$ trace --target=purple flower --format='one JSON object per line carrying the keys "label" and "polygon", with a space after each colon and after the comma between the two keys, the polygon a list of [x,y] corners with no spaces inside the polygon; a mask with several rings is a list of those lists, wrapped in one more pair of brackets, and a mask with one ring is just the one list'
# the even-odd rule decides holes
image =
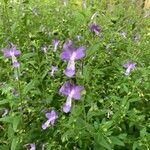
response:
{"label": "purple flower", "polygon": [[77,35],[76,37],[79,42],[82,38],[82,36],[81,35]]}
{"label": "purple flower", "polygon": [[12,63],[14,67],[19,67],[19,65],[20,65],[15,56],[20,55],[21,54],[20,50],[17,50],[16,46],[11,43],[10,46],[10,48],[5,48],[3,49],[4,57],[7,58],[11,58],[12,59]]}
{"label": "purple flower", "polygon": [[35,5],[32,9],[32,13],[36,16],[38,16],[38,10],[36,6]]}
{"label": "purple flower", "polygon": [[4,107],[2,117],[5,117],[9,112],[9,110],[5,108]]}
{"label": "purple flower", "polygon": [[42,150],[46,149],[45,148],[45,144],[42,144]]}
{"label": "purple flower", "polygon": [[86,0],[83,0],[82,2],[82,6],[85,10],[87,6]]}
{"label": "purple flower", "polygon": [[69,40],[65,42],[63,46],[63,52],[61,54],[61,59],[63,60],[67,60],[68,62],[67,68],[65,70],[65,75],[69,77],[72,77],[75,73],[75,60],[78,60],[84,57],[85,56],[85,52],[86,48],[83,46],[82,46],[78,48],[74,48],[72,45],[72,41],[70,40]]}
{"label": "purple flower", "polygon": [[30,144],[31,147],[30,150],[35,150],[36,149],[35,144]]}
{"label": "purple flower", "polygon": [[56,52],[58,45],[60,41],[56,39],[54,39],[53,41],[52,39],[52,44],[54,48],[53,49],[54,52]]}
{"label": "purple flower", "polygon": [[46,45],[45,44],[41,46],[41,50],[45,53],[47,53],[47,49],[48,49]]}
{"label": "purple flower", "polygon": [[67,0],[63,0],[64,5],[66,8],[67,4]]}
{"label": "purple flower", "polygon": [[91,23],[89,27],[92,32],[95,32],[96,35],[99,35],[101,31],[101,28],[95,23]]}
{"label": "purple flower", "polygon": [[36,150],[36,147],[34,143],[29,144],[23,145],[28,148],[30,149],[28,150]]}
{"label": "purple flower", "polygon": [[49,113],[47,113],[45,114],[47,119],[49,119],[42,125],[42,129],[44,129],[44,130],[49,127],[50,123],[52,125],[54,125],[55,122],[58,117],[57,113],[53,110]]}
{"label": "purple flower", "polygon": [[128,61],[127,63],[122,66],[126,69],[125,74],[126,75],[128,76],[130,73],[130,71],[134,69],[136,65],[136,63],[131,62],[133,61]]}
{"label": "purple flower", "polygon": [[136,33],[133,37],[133,39],[135,42],[139,42],[140,38],[140,35]]}
{"label": "purple flower", "polygon": [[46,30],[45,26],[44,25],[40,25],[40,29],[39,27],[40,32],[44,33]]}
{"label": "purple flower", "polygon": [[126,38],[127,34],[126,32],[120,32],[120,35],[124,38]]}
{"label": "purple flower", "polygon": [[50,75],[53,77],[54,76],[54,72],[58,70],[57,66],[53,66],[52,64],[51,69]]}
{"label": "purple flower", "polygon": [[71,109],[72,99],[78,100],[80,99],[80,95],[81,91],[85,88],[82,86],[78,86],[69,81],[66,81],[62,86],[59,91],[60,93],[61,94],[67,96],[67,99],[63,107],[63,111],[66,113],[70,112]]}
{"label": "purple flower", "polygon": [[149,17],[150,17],[150,12],[147,10],[145,10],[144,14],[145,14],[144,18]]}

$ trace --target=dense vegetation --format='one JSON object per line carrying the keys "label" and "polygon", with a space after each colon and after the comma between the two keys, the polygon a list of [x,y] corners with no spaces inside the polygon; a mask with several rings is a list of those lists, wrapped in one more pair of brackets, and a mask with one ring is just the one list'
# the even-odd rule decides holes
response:
{"label": "dense vegetation", "polygon": [[143,5],[139,5],[133,0],[114,0],[110,1],[102,0],[72,0],[68,1],[54,0],[0,0],[0,7],[0,96],[0,150],[20,150],[25,149],[54,150],[132,150],[149,150],[150,146],[150,18],[147,10],[142,9]]}

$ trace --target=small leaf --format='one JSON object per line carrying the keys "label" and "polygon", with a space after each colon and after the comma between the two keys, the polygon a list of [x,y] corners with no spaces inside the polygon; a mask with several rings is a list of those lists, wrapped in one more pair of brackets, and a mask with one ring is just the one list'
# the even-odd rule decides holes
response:
{"label": "small leaf", "polygon": [[132,150],[136,150],[138,147],[138,142],[136,141],[133,143]]}
{"label": "small leaf", "polygon": [[7,117],[0,118],[0,121],[3,122],[11,123],[13,121],[13,117],[11,116],[5,116]]}
{"label": "small leaf", "polygon": [[31,57],[35,57],[36,54],[34,53],[26,53],[28,54],[24,54],[22,57],[23,60],[26,60],[30,58]]}
{"label": "small leaf", "polygon": [[106,140],[102,134],[99,134],[98,137],[98,141],[100,145],[109,150],[113,150],[112,149],[110,145],[107,140]]}
{"label": "small leaf", "polygon": [[100,43],[98,43],[88,48],[86,53],[88,57],[89,56],[90,56],[94,54],[98,51],[100,47]]}
{"label": "small leaf", "polygon": [[13,137],[12,143],[11,146],[11,150],[16,150],[18,139],[17,137]]}
{"label": "small leaf", "polygon": [[110,137],[110,139],[114,145],[125,146],[123,142],[121,140],[114,136]]}
{"label": "small leaf", "polygon": [[18,126],[20,122],[20,118],[21,120],[20,116],[16,116],[15,118],[14,116],[13,123],[13,130],[16,132]]}
{"label": "small leaf", "polygon": [[5,99],[1,101],[0,100],[0,105],[1,105],[5,104],[9,102],[9,101]]}

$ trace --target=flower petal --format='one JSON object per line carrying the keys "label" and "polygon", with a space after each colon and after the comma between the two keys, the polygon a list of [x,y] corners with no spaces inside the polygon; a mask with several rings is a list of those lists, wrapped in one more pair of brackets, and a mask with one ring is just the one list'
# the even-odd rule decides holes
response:
{"label": "flower petal", "polygon": [[17,68],[18,66],[19,68],[20,64],[18,61],[14,61],[13,63],[13,67]]}
{"label": "flower petal", "polygon": [[62,86],[59,91],[62,95],[64,95],[68,96],[71,92],[73,85],[70,81],[66,81]]}
{"label": "flower petal", "polygon": [[77,60],[83,58],[85,56],[85,52],[86,48],[83,46],[82,46],[78,48],[75,53],[76,53],[75,58]]}
{"label": "flower petal", "polygon": [[74,89],[73,87],[74,93],[72,97],[76,100],[79,100],[81,96],[81,93],[80,95],[81,91],[85,88],[82,86],[75,86]]}
{"label": "flower petal", "polygon": [[70,68],[66,68],[64,73],[65,73],[66,76],[71,77],[75,74],[75,69]]}
{"label": "flower petal", "polygon": [[67,113],[70,112],[71,108],[71,106],[69,104],[68,106],[66,102],[63,107],[63,112]]}
{"label": "flower petal", "polygon": [[50,121],[48,120],[43,124],[42,125],[42,129],[44,129],[44,130],[48,128],[50,123]]}
{"label": "flower petal", "polygon": [[67,113],[70,112],[71,108],[72,101],[72,97],[68,96],[66,102],[63,107],[63,112]]}
{"label": "flower petal", "polygon": [[75,50],[72,46],[72,42],[73,41],[69,40],[65,42],[63,46],[63,52],[61,54],[61,59],[64,60],[70,60],[70,59],[72,55],[73,51],[75,51]]}
{"label": "flower petal", "polygon": [[31,147],[30,150],[36,150],[35,144],[30,144]]}

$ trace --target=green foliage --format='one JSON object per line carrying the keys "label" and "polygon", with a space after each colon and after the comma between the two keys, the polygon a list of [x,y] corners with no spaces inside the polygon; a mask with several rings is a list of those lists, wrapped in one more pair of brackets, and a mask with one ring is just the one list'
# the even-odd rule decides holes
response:
{"label": "green foliage", "polygon": [[[0,3],[0,50],[7,46],[9,42],[16,44],[18,49],[23,53],[17,58],[21,64],[18,70],[12,67],[9,59],[4,58],[2,50],[0,54],[0,124],[0,150],[18,150],[23,149],[25,144],[32,143],[36,144],[37,149],[41,149],[43,143],[46,150],[94,150],[149,150],[150,146],[150,85],[150,53],[149,49],[150,41],[150,21],[149,17],[145,17],[144,10],[138,6],[134,1],[126,0],[121,1],[117,0],[108,1],[104,0],[94,0],[96,1],[87,0],[87,8],[82,8],[82,0],[68,0],[68,4],[65,8],[62,1],[56,0],[17,1],[3,0]],[[68,79],[63,72],[66,66],[60,58],[62,46],[66,39],[72,39],[77,46],[86,45],[86,57],[76,63],[77,70],[76,76],[71,79],[80,85],[83,85],[85,89],[81,95],[81,100],[73,103],[72,111],[68,114],[63,113],[62,107],[66,99],[59,94],[59,88]],[[54,126],[50,126],[45,132],[41,127],[45,119],[45,110],[49,110],[54,108],[58,112],[59,117]],[[97,16],[92,20],[100,26],[102,30],[99,36],[97,36],[89,30],[89,24],[92,22],[91,17],[97,11]],[[132,70],[129,76],[125,76],[123,66],[129,59],[136,63],[136,68]],[[51,43],[53,39],[59,39],[60,41],[56,54],[52,50],[53,48]],[[49,73],[51,64],[58,66],[58,70],[52,78]],[[47,53],[41,52],[41,47],[44,43],[48,48]],[[127,32],[126,37],[121,36],[121,32]],[[81,36],[80,40],[77,39],[77,35]],[[4,115],[6,108],[9,112]]]}

